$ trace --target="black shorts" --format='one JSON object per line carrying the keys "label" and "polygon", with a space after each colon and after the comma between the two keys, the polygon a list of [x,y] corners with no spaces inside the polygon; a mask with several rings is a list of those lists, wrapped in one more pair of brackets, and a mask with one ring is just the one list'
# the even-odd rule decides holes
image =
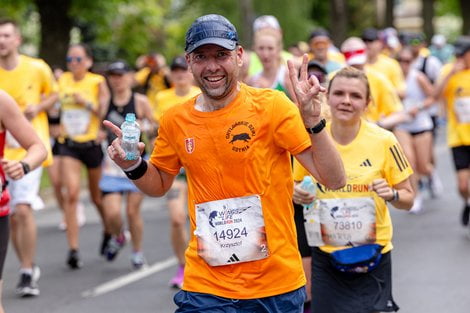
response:
{"label": "black shorts", "polygon": [[77,142],[70,140],[66,140],[64,144],[59,145],[59,154],[62,156],[68,156],[79,160],[88,168],[96,168],[101,166],[104,156],[101,145],[94,142],[95,141],[81,142]]}
{"label": "black shorts", "polygon": [[470,146],[458,146],[456,147],[452,147],[452,152],[454,163],[455,168],[457,171],[461,170],[470,169]]}
{"label": "black shorts", "polygon": [[305,230],[304,221],[303,210],[303,206],[298,204],[294,204],[294,219],[296,227],[298,248],[302,257],[306,257],[311,256],[311,248],[308,244],[308,243]]}
{"label": "black shorts", "polygon": [[7,251],[9,239],[9,216],[2,216],[4,217],[0,217],[0,280],[2,280],[3,269]]}
{"label": "black shorts", "polygon": [[392,295],[392,287],[391,256],[390,252],[383,254],[381,261],[377,268],[368,273],[362,274],[350,274],[341,272],[332,266],[329,254],[322,251],[318,248],[312,248],[312,299],[311,306],[312,312],[319,313],[360,313],[383,312],[390,312],[397,311],[399,308],[394,301]]}
{"label": "black shorts", "polygon": [[61,152],[60,146],[62,145],[64,145],[57,140],[58,139],[54,139],[54,141],[52,147],[52,152],[53,156],[60,156],[60,150]]}

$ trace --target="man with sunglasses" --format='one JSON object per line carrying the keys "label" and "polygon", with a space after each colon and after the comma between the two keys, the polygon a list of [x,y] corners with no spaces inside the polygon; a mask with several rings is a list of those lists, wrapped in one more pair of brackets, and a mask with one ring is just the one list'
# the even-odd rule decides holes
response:
{"label": "man with sunglasses", "polygon": [[[0,88],[6,91],[15,99],[23,113],[30,122],[46,147],[49,155],[43,165],[50,165],[52,161],[47,115],[46,111],[52,106],[57,99],[57,95],[54,91],[52,71],[44,61],[19,54],[18,50],[21,43],[21,36],[19,28],[15,21],[10,19],[0,19]],[[39,267],[34,263],[37,237],[33,209],[40,209],[44,205],[38,194],[39,190],[42,167],[30,171],[30,164],[22,162],[25,177],[18,180],[10,180],[9,185],[9,190],[11,194],[11,234],[12,242],[20,262],[20,278],[16,291],[21,297],[35,296],[39,295],[39,289],[37,284],[40,274]],[[5,159],[21,161],[27,152],[7,133],[7,137],[5,153]]]}

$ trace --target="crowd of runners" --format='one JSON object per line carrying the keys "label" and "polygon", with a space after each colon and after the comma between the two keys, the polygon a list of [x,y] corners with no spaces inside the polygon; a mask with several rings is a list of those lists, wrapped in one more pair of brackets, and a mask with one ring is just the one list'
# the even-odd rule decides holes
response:
{"label": "crowd of runners", "polygon": [[[284,48],[283,32],[277,18],[266,15],[258,17],[253,24],[253,47],[241,47],[235,27],[220,15],[207,15],[196,20],[189,29],[180,53],[167,62],[161,53],[144,54],[132,65],[122,60],[109,60],[104,68],[94,69],[92,50],[86,44],[73,44],[67,49],[66,70],[20,53],[21,35],[17,22],[7,18],[0,19],[0,151],[2,156],[0,215],[0,297],[2,288],[2,273],[9,237],[19,262],[17,292],[20,297],[39,296],[40,265],[34,261],[37,237],[33,211],[45,206],[39,196],[41,177],[48,174],[64,219],[58,227],[65,232],[64,261],[73,271],[87,266],[80,253],[80,228],[86,221],[79,194],[85,178],[91,200],[101,218],[102,232],[96,252],[111,263],[125,244],[132,244],[131,266],[138,271],[147,265],[142,248],[143,228],[140,207],[145,195],[166,197],[171,228],[169,238],[179,265],[169,285],[182,290],[174,296],[179,312],[215,312],[215,307],[240,308],[255,312],[387,312],[399,310],[392,296],[391,268],[392,226],[389,210],[394,207],[417,215],[426,210],[424,198],[438,198],[444,190],[436,170],[433,149],[438,128],[447,124],[447,142],[452,152],[462,204],[460,223],[468,227],[470,215],[470,36],[461,36],[451,45],[442,34],[427,40],[422,33],[370,28],[335,47],[327,30],[316,28],[305,41]],[[141,158],[136,161],[123,160],[119,128],[128,113],[135,113],[142,130]],[[316,193],[307,192],[301,183],[307,175],[313,177]],[[126,217],[120,216],[124,201]]]}

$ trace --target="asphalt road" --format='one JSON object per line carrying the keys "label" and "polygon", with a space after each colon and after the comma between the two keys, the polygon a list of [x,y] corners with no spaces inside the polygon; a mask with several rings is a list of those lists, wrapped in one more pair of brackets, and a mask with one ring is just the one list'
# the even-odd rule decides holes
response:
{"label": "asphalt road", "polygon": [[[147,198],[144,203],[142,213],[145,221],[144,250],[150,267],[137,273],[130,268],[130,247],[126,247],[114,262],[108,263],[98,255],[98,247],[101,237],[101,227],[91,205],[85,201],[88,222],[81,230],[81,251],[85,265],[80,271],[70,271],[65,264],[67,248],[64,232],[57,229],[61,214],[52,202],[44,210],[36,212],[39,234],[37,263],[41,266],[42,276],[39,282],[41,294],[38,298],[21,299],[16,296],[14,291],[18,278],[18,262],[10,246],[4,271],[4,284],[3,301],[7,313],[104,312],[156,312],[161,313],[174,312],[175,308],[172,300],[175,290],[168,287],[167,283],[176,270],[176,264],[169,242],[169,224],[163,199]],[[470,309],[470,246],[469,231],[458,224],[462,204],[456,190],[454,173],[448,149],[441,142],[436,149],[439,173],[444,183],[445,193],[438,199],[425,199],[425,212],[416,216],[392,208],[394,227],[393,271],[395,300],[401,308],[400,312],[425,313],[468,313]]]}

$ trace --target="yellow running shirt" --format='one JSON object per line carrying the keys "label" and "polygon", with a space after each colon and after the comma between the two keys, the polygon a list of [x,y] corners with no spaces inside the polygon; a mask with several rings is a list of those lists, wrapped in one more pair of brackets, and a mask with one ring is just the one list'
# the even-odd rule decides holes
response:
{"label": "yellow running shirt", "polygon": [[260,260],[220,266],[209,266],[198,254],[198,246],[196,236],[192,236],[185,254],[186,260],[183,290],[206,293],[229,298],[242,299],[266,297],[289,292],[304,286],[306,282],[297,243],[292,201],[293,185],[290,154],[295,155],[307,149],[311,144],[297,107],[281,92],[269,89],[258,89],[241,84],[240,92],[232,102],[222,109],[211,112],[200,112],[195,109],[195,98],[172,108],[163,115],[158,136],[150,161],[155,166],[173,175],[178,174],[180,167],[184,166],[188,179],[188,208],[190,220],[190,234],[194,234],[196,224],[195,205],[209,201],[254,195],[260,195],[269,252],[269,257]]}
{"label": "yellow running shirt", "polygon": [[173,87],[169,89],[163,90],[157,93],[156,98],[154,102],[155,106],[156,107],[152,106],[153,116],[155,121],[159,121],[161,117],[167,110],[176,105],[184,102],[197,95],[201,92],[199,88],[191,85],[189,92],[184,96],[178,96],[175,91],[175,88]]}
{"label": "yellow running shirt", "polygon": [[[376,242],[384,247],[382,254],[390,251],[393,247],[391,242],[393,231],[390,215],[385,201],[374,192],[370,191],[369,186],[374,179],[383,178],[392,186],[404,181],[413,173],[412,169],[394,135],[390,132],[372,123],[362,120],[359,132],[354,140],[345,146],[334,142],[340,154],[344,165],[347,178],[347,183],[342,189],[333,191],[317,183],[316,195],[317,199],[372,197],[375,203],[376,213],[376,227],[375,232]],[[294,159],[294,181],[301,181],[303,177],[310,174]],[[329,253],[347,247],[325,245],[319,248]],[[327,130],[331,134],[331,124],[327,124]]]}
{"label": "yellow running shirt", "polygon": [[369,82],[371,95],[371,101],[368,105],[365,115],[369,121],[376,122],[385,117],[393,113],[398,112],[403,110],[403,106],[396,91],[390,82],[379,72],[371,68],[366,68],[365,73]]}
{"label": "yellow running shirt", "polygon": [[100,127],[100,119],[94,114],[81,105],[75,103],[72,95],[76,93],[80,94],[87,102],[92,104],[96,110],[99,106],[99,84],[105,81],[104,77],[100,75],[88,72],[83,79],[79,81],[75,81],[71,72],[66,72],[61,75],[58,82],[61,105],[61,124],[65,137],[69,138],[77,142],[82,142],[91,141],[97,139],[98,134]]}
{"label": "yellow running shirt", "polygon": [[448,124],[447,131],[447,139],[449,147],[464,146],[470,146],[470,70],[467,69],[456,73],[449,80],[443,91],[443,96],[446,102]]}
{"label": "yellow running shirt", "polygon": [[[20,55],[18,65],[12,70],[6,70],[0,67],[0,88],[6,91],[18,104],[21,111],[24,111],[28,105],[38,105],[42,100],[42,96],[48,96],[53,90],[53,77],[52,72],[49,67],[43,60],[34,58],[28,56]],[[41,111],[31,122],[33,127],[44,144],[48,152],[48,157],[43,163],[43,167],[52,164],[52,156],[49,135],[49,129],[47,115],[46,111]],[[5,150],[5,158],[12,160],[22,160],[27,152],[16,143],[12,143],[10,146],[6,145]]]}
{"label": "yellow running shirt", "polygon": [[405,80],[402,70],[398,62],[394,59],[390,57],[383,54],[379,54],[376,62],[372,64],[368,63],[364,66],[367,69],[371,68],[383,74],[393,86],[396,91],[404,91],[406,87]]}
{"label": "yellow running shirt", "polygon": [[137,81],[139,85],[147,88],[146,95],[150,102],[152,109],[155,105],[155,98],[158,93],[163,90],[167,89],[167,85],[166,85],[164,76],[163,71],[157,72],[159,73],[154,74],[149,78],[151,71],[149,67],[144,67],[136,73],[134,77],[136,81]]}

